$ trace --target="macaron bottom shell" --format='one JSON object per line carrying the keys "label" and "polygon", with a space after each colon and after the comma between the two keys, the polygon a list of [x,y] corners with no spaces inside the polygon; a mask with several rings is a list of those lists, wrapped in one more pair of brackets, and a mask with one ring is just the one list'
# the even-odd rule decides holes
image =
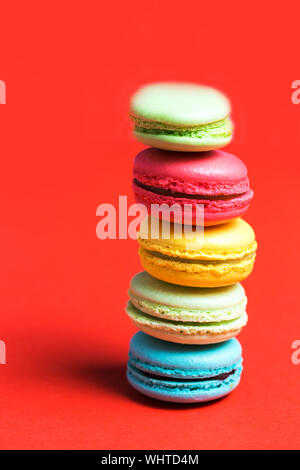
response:
{"label": "macaron bottom shell", "polygon": [[140,310],[130,301],[127,306],[126,311],[135,326],[145,333],[156,338],[166,341],[184,344],[192,344],[197,345],[212,344],[224,341],[238,335],[241,330],[247,323],[247,315],[244,309],[234,318],[221,321],[199,322],[178,321],[170,320],[160,317],[150,315]]}
{"label": "macaron bottom shell", "polygon": [[243,280],[249,276],[252,271],[255,259],[255,253],[246,256],[236,260],[227,260],[216,262],[194,263],[186,261],[174,260],[170,257],[170,259],[160,257],[140,246],[139,253],[142,266],[149,274],[156,278],[169,283],[185,286],[196,287],[217,287],[230,285]]}
{"label": "macaron bottom shell", "polygon": [[193,403],[211,401],[227,395],[237,387],[240,381],[242,366],[240,365],[226,378],[222,380],[204,380],[206,379],[198,380],[179,380],[175,378],[169,379],[165,377],[151,376],[139,370],[132,365],[129,359],[127,370],[127,378],[131,386],[139,392],[149,397],[163,401],[179,403]]}
{"label": "macaron bottom shell", "polygon": [[147,145],[165,150],[194,152],[201,151],[207,151],[221,148],[229,144],[232,138],[233,124],[228,117],[222,120],[195,127],[188,128],[184,127],[165,125],[151,121],[141,121],[134,119],[137,123],[133,133],[137,140]]}
{"label": "macaron bottom shell", "polygon": [[[152,209],[153,205],[162,207],[167,206],[173,210],[160,211],[159,215],[161,219],[176,222],[177,216],[181,223],[185,211],[189,210],[191,214],[191,220],[194,225],[202,225],[202,219],[198,222],[197,217],[199,211],[199,207],[203,206],[204,225],[207,226],[222,224],[230,221],[243,215],[248,209],[253,196],[252,189],[243,194],[232,196],[232,198],[228,197],[224,199],[216,197],[215,199],[201,198],[190,198],[168,194],[159,194],[155,192],[155,188],[149,189],[140,186],[138,182],[134,180],[133,185],[133,190],[136,202],[145,205],[150,215],[152,215]],[[175,209],[178,213],[174,212]]]}
{"label": "macaron bottom shell", "polygon": [[213,344],[225,341],[238,335],[242,328],[236,329],[229,332],[216,335],[207,334],[205,335],[183,335],[179,333],[161,330],[152,328],[143,324],[133,321],[136,327],[145,333],[154,337],[165,341],[178,343],[183,344],[192,344],[196,345]]}

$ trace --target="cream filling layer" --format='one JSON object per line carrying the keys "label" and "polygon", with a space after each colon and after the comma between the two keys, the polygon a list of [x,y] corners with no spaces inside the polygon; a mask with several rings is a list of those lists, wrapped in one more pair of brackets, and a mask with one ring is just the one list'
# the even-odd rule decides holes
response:
{"label": "cream filling layer", "polygon": [[221,308],[211,309],[200,309],[183,307],[179,307],[155,303],[136,295],[129,291],[129,294],[131,302],[137,309],[149,315],[162,318],[168,320],[187,322],[215,322],[232,320],[238,318],[245,310],[247,301],[246,297],[240,302],[234,305]]}

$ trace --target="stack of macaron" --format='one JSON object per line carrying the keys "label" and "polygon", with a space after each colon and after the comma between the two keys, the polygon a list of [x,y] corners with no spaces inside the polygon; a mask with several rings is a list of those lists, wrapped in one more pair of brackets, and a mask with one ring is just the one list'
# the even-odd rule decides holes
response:
{"label": "stack of macaron", "polygon": [[[233,126],[230,117],[230,101],[216,89],[193,84],[157,83],[141,87],[131,100],[130,116],[134,124],[134,136],[143,143],[150,146],[135,157],[133,172],[133,189],[136,202],[145,206],[148,215],[141,225],[138,239],[140,260],[144,271],[135,275],[130,282],[129,301],[125,311],[140,331],[131,339],[127,371],[128,380],[135,389],[148,396],[166,401],[187,403],[212,400],[226,395],[239,384],[242,368],[242,350],[236,336],[247,323],[246,294],[240,282],[252,272],[257,245],[251,226],[241,218],[247,210],[253,197],[244,163],[237,156],[219,149],[231,142]],[[165,226],[169,229],[166,237]]]}

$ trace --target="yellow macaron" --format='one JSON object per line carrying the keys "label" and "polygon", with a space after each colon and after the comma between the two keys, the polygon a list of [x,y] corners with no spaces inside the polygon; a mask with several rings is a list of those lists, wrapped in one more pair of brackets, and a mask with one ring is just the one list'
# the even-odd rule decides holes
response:
{"label": "yellow macaron", "polygon": [[[243,280],[250,274],[253,268],[257,246],[254,232],[248,223],[239,218],[225,224],[209,227],[205,227],[203,231],[180,233],[177,226],[171,223],[170,234],[163,233],[161,221],[154,220],[154,218],[148,217],[142,222],[138,240],[140,247],[139,253],[143,268],[150,274],[160,280],[174,284],[195,287],[216,287],[229,285]],[[154,225],[160,227],[157,232],[151,230]]]}

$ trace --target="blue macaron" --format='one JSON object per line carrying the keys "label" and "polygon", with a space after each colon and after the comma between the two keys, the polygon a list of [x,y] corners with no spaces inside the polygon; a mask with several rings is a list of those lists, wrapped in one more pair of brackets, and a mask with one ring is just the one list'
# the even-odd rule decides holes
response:
{"label": "blue macaron", "polygon": [[130,384],[138,391],[150,397],[165,401],[184,403],[204,402],[216,399],[226,395],[232,391],[239,383],[242,370],[242,350],[239,341],[234,338],[221,343],[205,345],[189,345],[179,344],[163,341],[147,335],[142,332],[138,332],[133,337],[130,343],[129,357],[127,367],[127,377]]}

